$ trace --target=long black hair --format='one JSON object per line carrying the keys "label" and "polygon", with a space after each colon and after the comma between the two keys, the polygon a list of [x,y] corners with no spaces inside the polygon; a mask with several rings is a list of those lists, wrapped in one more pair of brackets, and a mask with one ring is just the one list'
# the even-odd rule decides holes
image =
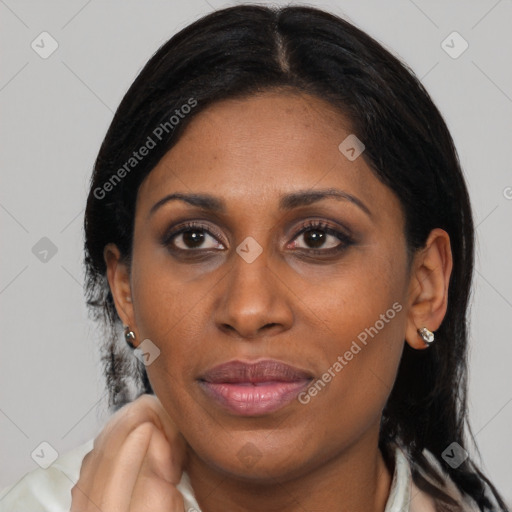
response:
{"label": "long black hair", "polygon": [[[453,142],[443,119],[421,83],[407,67],[366,34],[341,18],[314,8],[292,6],[281,8],[244,5],[213,12],[182,30],[161,47],[147,63],[121,101],[95,162],[85,216],[86,297],[94,315],[103,318],[109,328],[103,352],[111,406],[118,407],[142,393],[153,393],[143,365],[130,355],[124,343],[120,340],[120,324],[107,281],[103,251],[106,244],[115,243],[128,263],[131,252],[136,198],[139,185],[168,150],[172,148],[191,119],[212,103],[223,99],[248,96],[273,89],[296,90],[322,98],[350,119],[353,131],[365,145],[365,157],[377,177],[395,192],[405,212],[407,245],[410,255],[423,246],[432,228],[441,228],[449,233],[454,263],[449,287],[448,310],[431,349],[419,352],[405,346],[397,378],[381,419],[380,448],[399,441],[422,471],[412,474],[418,486],[433,494],[437,492],[422,473],[441,483],[441,475],[423,454],[425,448],[438,458],[451,442],[466,446],[467,309],[473,271],[474,229],[468,194]],[[461,492],[472,497],[483,511],[493,506],[485,489],[487,485],[504,511],[506,507],[493,486],[469,457],[459,468],[443,467]],[[141,146],[152,146],[143,158],[133,155]],[[449,504],[450,498],[438,496]]]}

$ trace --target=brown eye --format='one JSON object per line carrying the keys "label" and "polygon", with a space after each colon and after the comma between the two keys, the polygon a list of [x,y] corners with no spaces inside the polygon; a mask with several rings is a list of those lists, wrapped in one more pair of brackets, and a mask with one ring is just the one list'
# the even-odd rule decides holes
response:
{"label": "brown eye", "polygon": [[224,246],[207,228],[200,225],[188,224],[169,234],[164,243],[172,248],[184,251],[203,250],[219,249],[224,249]]}
{"label": "brown eye", "polygon": [[310,230],[303,233],[303,239],[307,246],[313,248],[318,248],[323,246],[330,235],[327,235],[323,232],[319,230]]}
{"label": "brown eye", "polygon": [[183,244],[188,248],[195,248],[200,247],[206,238],[204,232],[196,231],[186,231],[181,234]]}
{"label": "brown eye", "polygon": [[324,223],[318,222],[306,225],[296,236],[292,244],[292,248],[299,249],[308,249],[322,251],[326,251],[339,248],[343,248],[351,243],[351,239],[345,234],[330,227]]}

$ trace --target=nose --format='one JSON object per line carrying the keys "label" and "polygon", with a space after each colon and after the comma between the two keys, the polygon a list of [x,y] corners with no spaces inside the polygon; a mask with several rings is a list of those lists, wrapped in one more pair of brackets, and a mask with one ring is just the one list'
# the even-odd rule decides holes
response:
{"label": "nose", "polygon": [[255,261],[248,263],[236,253],[234,259],[233,266],[224,280],[224,286],[219,290],[220,296],[214,315],[217,327],[225,333],[246,339],[253,339],[263,336],[272,336],[290,329],[293,323],[293,313],[290,302],[290,292],[283,281],[274,270],[270,268],[264,251]]}

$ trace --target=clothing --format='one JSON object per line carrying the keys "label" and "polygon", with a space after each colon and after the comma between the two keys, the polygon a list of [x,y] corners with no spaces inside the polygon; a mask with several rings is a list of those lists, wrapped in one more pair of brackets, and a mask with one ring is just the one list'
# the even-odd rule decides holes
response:
{"label": "clothing", "polygon": [[[0,512],[69,512],[71,505],[71,490],[74,484],[78,480],[83,457],[93,448],[93,439],[60,457],[48,469],[36,469],[22,477],[17,483],[0,492]],[[435,506],[434,500],[418,489],[412,480],[411,473],[411,466],[404,452],[399,447],[394,447],[394,472],[389,496],[386,507],[384,512],[436,512],[441,510]],[[186,512],[201,512],[200,508],[195,499],[187,473],[183,473],[178,489],[184,497]],[[461,504],[459,512],[479,512],[478,506],[471,500],[463,500],[453,484],[447,479],[447,492]],[[455,511],[454,507],[443,510]]]}

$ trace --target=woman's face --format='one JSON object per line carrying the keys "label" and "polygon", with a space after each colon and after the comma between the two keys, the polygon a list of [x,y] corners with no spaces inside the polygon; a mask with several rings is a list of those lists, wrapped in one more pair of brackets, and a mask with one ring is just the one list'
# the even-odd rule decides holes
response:
{"label": "woman's face", "polygon": [[[195,117],[181,138],[143,182],[138,193],[130,280],[133,329],[139,341],[149,339],[161,352],[146,368],[153,388],[190,445],[192,457],[238,477],[271,478],[303,474],[359,443],[376,443],[381,413],[393,384],[403,346],[409,279],[403,215],[397,196],[374,176],[363,156],[353,159],[349,138],[343,153],[338,146],[351,134],[350,123],[321,100],[305,95],[270,92],[256,96],[217,103]],[[235,361],[241,365],[210,372],[215,366]],[[274,360],[295,368],[288,370],[267,361]],[[181,194],[183,199],[162,200],[172,194]],[[252,369],[242,364],[262,363]]]}

